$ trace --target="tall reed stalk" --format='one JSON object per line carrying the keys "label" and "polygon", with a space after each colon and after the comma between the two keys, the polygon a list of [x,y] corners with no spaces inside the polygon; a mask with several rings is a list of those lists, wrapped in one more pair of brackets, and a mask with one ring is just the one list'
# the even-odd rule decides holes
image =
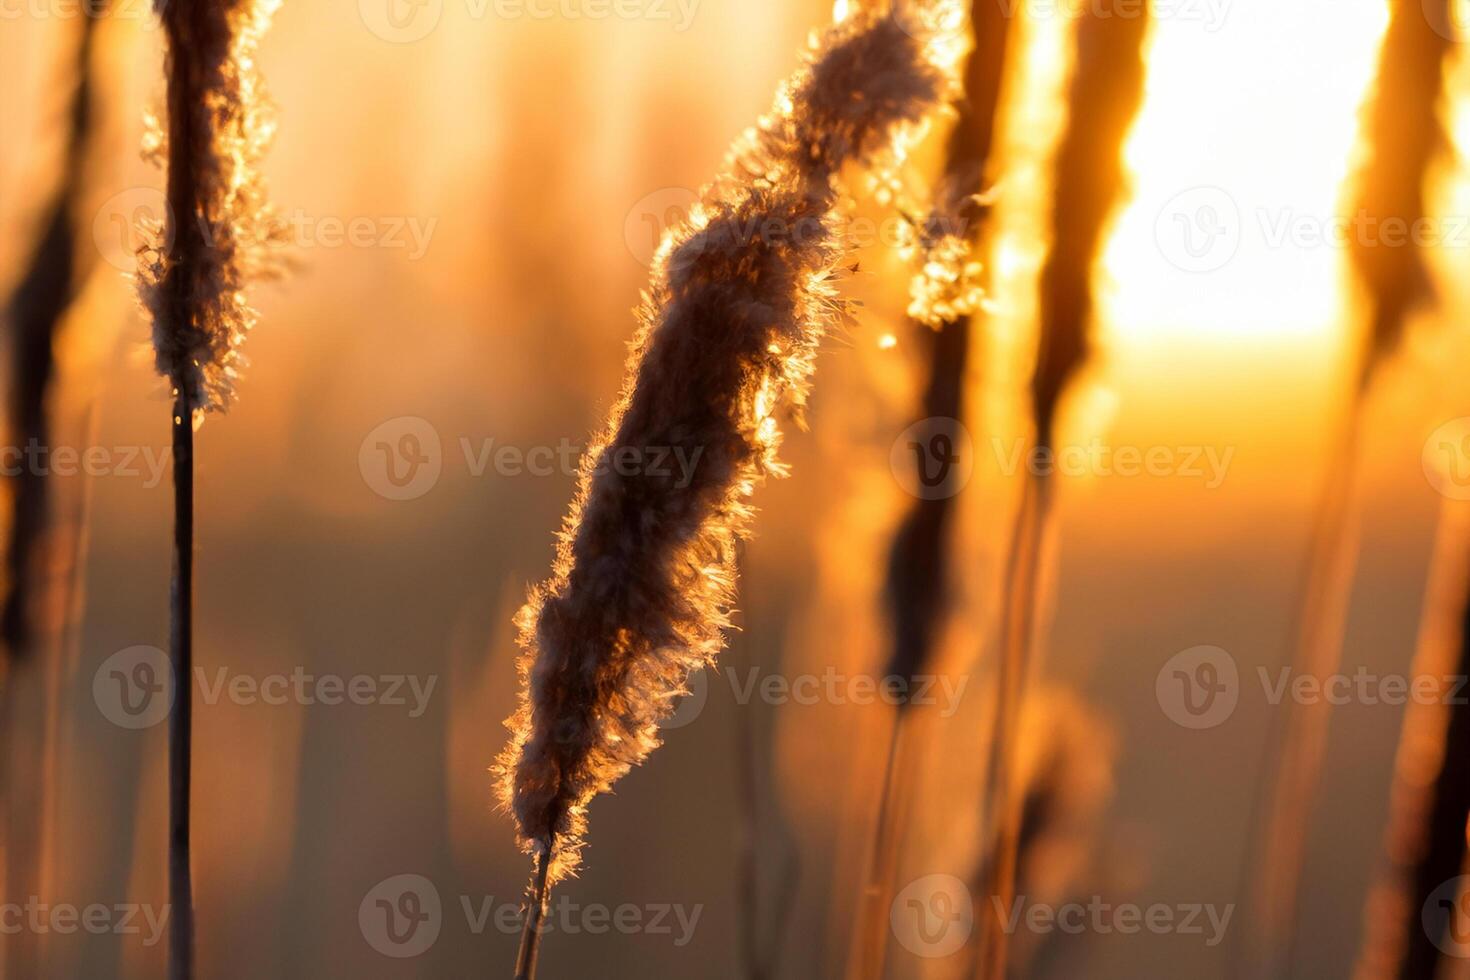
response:
{"label": "tall reed stalk", "polygon": [[[993,180],[991,152],[999,113],[1011,22],[1004,5],[980,0],[969,9],[970,45],[934,212],[919,235],[921,271],[915,281],[909,334],[928,346],[928,376],[916,419],[962,419],[973,334],[984,327],[979,312],[980,286],[975,256],[983,239],[983,190]],[[898,678],[911,683],[926,671],[937,670],[938,639],[949,608],[951,585],[950,562],[954,496],[919,496],[901,522],[889,553],[884,593],[892,631],[891,649],[882,679]],[[911,795],[910,753],[915,750],[909,701],[899,699],[886,754],[867,871],[854,930],[847,976],[855,979],[882,976],[889,932],[887,908],[900,852],[905,809]]]}
{"label": "tall reed stalk", "polygon": [[[47,403],[55,372],[54,343],[60,321],[95,262],[95,252],[77,247],[77,209],[81,206],[91,131],[93,84],[91,62],[99,10],[79,18],[73,73],[74,85],[67,123],[67,140],[60,181],[35,252],[11,298],[6,318],[13,342],[9,407],[16,445],[49,445],[50,431]],[[49,511],[46,477],[23,466],[15,477],[11,506],[11,535],[6,554],[7,586],[0,626],[8,656],[15,662],[27,657],[35,631],[35,605],[44,529]]]}
{"label": "tall reed stalk", "polygon": [[[1368,291],[1369,328],[1344,417],[1330,446],[1329,467],[1316,511],[1299,610],[1292,673],[1325,678],[1339,668],[1359,548],[1359,448],[1373,384],[1401,345],[1408,316],[1431,292],[1422,249],[1410,240],[1396,244],[1360,234],[1349,247],[1353,265]],[[1357,177],[1353,211],[1376,221],[1401,220],[1411,229],[1425,214],[1424,186],[1431,165],[1447,144],[1437,112],[1450,40],[1441,31],[1453,21],[1450,0],[1395,0],[1382,44],[1375,92],[1366,109],[1364,135],[1369,154]],[[1327,747],[1331,705],[1285,703],[1273,722],[1250,853],[1253,908],[1246,973],[1269,980],[1288,974],[1293,953],[1305,850]]]}
{"label": "tall reed stalk", "polygon": [[170,589],[170,662],[175,683],[175,702],[169,717],[169,975],[182,980],[194,976],[195,930],[191,860],[191,819],[193,667],[194,433],[205,412],[227,407],[242,360],[238,349],[256,318],[242,291],[249,280],[267,270],[262,247],[278,234],[266,204],[257,164],[272,131],[255,68],[257,43],[275,5],[269,0],[158,0],[167,44],[167,125],[155,148],[166,158],[166,218],[161,233],[140,252],[140,299],[151,317],[157,368],[172,384],[172,457],[174,492],[173,568]]}
{"label": "tall reed stalk", "polygon": [[[1018,887],[1036,903],[1066,898],[1080,888],[1100,822],[1100,815],[1113,794],[1117,739],[1109,722],[1086,702],[1067,692],[1038,687],[1027,695],[1020,722],[1021,737],[1017,779],[1021,803],[1014,872]],[[1022,975],[1035,961],[1040,949],[1010,951],[1008,969],[1012,975]],[[983,892],[994,854],[982,854],[972,879],[972,891]],[[975,973],[978,942],[971,942],[966,950],[973,961],[965,973]],[[1050,935],[1035,944],[1042,948],[1058,936]]]}
{"label": "tall reed stalk", "polygon": [[[534,591],[520,614],[523,689],[510,743],[498,762],[501,797],[517,821],[521,844],[536,860],[516,976],[534,972],[542,915],[551,885],[577,867],[589,803],[658,746],[658,720],[666,717],[692,669],[710,664],[721,647],[733,596],[735,544],[747,533],[752,489],[767,475],[779,474],[777,413],[804,401],[819,341],[839,306],[832,283],[844,246],[836,221],[837,175],[847,163],[877,161],[922,120],[951,86],[941,48],[895,14],[859,11],[815,38],[806,62],[782,88],[771,113],[733,150],[725,173],[708,188],[688,221],[668,234],[655,261],[621,398],[582,466],[578,493],[560,536],[553,576]],[[655,451],[669,450],[698,464],[679,484],[663,470],[637,465]]]}
{"label": "tall reed stalk", "polygon": [[[1143,98],[1143,50],[1149,24],[1146,4],[1126,10],[1083,7],[1075,27],[1075,62],[1068,101],[1069,118],[1055,163],[1051,250],[1041,276],[1037,357],[1031,385],[1031,406],[1037,450],[1052,451],[1056,437],[1056,420],[1062,393],[1085,362],[1089,352],[1088,327],[1092,312],[1092,271],[1125,178],[1121,148]],[[1054,485],[1049,475],[1026,475],[1007,562],[1007,586],[1000,630],[1001,653],[996,684],[996,705],[989,742],[985,797],[987,874],[983,893],[986,909],[979,922],[978,977],[998,980],[1006,973],[1008,938],[998,909],[1010,907],[1013,898],[1022,814],[1021,792],[1016,783],[1017,729],[1027,676],[1033,665],[1037,613]]]}
{"label": "tall reed stalk", "polygon": [[1467,824],[1470,818],[1470,712],[1455,679],[1470,676],[1470,511],[1463,502],[1444,502],[1425,598],[1418,648],[1411,671],[1416,687],[1424,681],[1436,684],[1432,696],[1414,698],[1405,709],[1395,765],[1380,869],[1364,911],[1364,939],[1354,974],[1355,980],[1411,980],[1435,975],[1446,933],[1431,931],[1434,909],[1428,907],[1442,885],[1462,874],[1467,859]]}
{"label": "tall reed stalk", "polygon": [[[4,880],[7,895],[42,894],[43,855],[47,852],[45,810],[53,774],[48,771],[50,739],[21,731],[25,723],[17,716],[15,686],[18,672],[33,661],[39,645],[59,627],[42,609],[64,618],[66,605],[47,593],[54,548],[48,534],[52,505],[49,482],[42,472],[22,466],[11,480],[10,531],[5,560],[6,574],[0,635],[4,648],[0,672],[0,730],[5,736],[0,755],[0,819],[3,823]],[[66,119],[66,139],[59,180],[34,251],[8,302],[4,318],[10,342],[9,426],[14,446],[50,445],[51,421],[48,406],[55,376],[55,342],[63,318],[94,265],[96,253],[78,246],[78,224],[91,145],[94,89],[92,62],[98,19],[106,12],[98,7],[77,18],[77,37],[66,75],[72,88]],[[9,976],[40,973],[35,937],[17,934],[6,945],[5,962]],[[41,708],[42,727],[51,726],[53,712],[50,704]],[[35,807],[27,806],[25,790],[34,790]]]}

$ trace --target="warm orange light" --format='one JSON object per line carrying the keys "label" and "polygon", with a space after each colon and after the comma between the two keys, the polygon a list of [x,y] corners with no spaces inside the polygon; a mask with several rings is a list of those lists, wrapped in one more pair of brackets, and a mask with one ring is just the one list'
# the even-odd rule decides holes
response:
{"label": "warm orange light", "polygon": [[1223,5],[1182,5],[1197,15],[1160,15],[1154,26],[1144,106],[1125,151],[1134,197],[1120,216],[1103,261],[1102,311],[1110,347],[1145,346],[1182,337],[1230,344],[1235,338],[1291,338],[1318,346],[1341,325],[1346,249],[1330,241],[1344,205],[1343,182],[1354,160],[1359,108],[1372,78],[1388,12],[1387,4],[1362,0],[1241,0]]}

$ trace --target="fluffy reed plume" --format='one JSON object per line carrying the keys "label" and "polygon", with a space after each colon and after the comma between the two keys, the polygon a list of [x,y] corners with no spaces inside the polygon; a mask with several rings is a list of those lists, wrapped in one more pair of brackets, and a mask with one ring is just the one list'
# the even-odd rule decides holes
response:
{"label": "fluffy reed plume", "polygon": [[277,4],[276,0],[182,0],[158,4],[168,43],[167,131],[151,133],[147,151],[167,164],[167,224],[140,255],[140,298],[152,318],[157,370],[171,381],[186,415],[227,407],[242,359],[238,349],[256,319],[243,290],[248,281],[270,272],[264,247],[279,235],[267,204],[258,165],[275,127],[262,94],[255,62],[257,44]]}
{"label": "fluffy reed plume", "polygon": [[[59,323],[96,260],[93,250],[77,247],[77,210],[83,191],[91,124],[93,91],[90,65],[99,10],[77,19],[78,33],[72,73],[74,87],[68,114],[66,151],[55,197],[42,224],[43,230],[29,263],[11,297],[5,317],[12,343],[9,406],[14,445],[49,445],[50,429],[46,405],[55,370],[54,341]],[[23,467],[15,477],[11,505],[11,534],[6,556],[7,590],[0,622],[7,657],[14,662],[26,658],[35,632],[35,606],[42,538],[48,514],[47,482],[43,475]]]}
{"label": "fluffy reed plume", "polygon": [[[1087,330],[1092,312],[1091,273],[1124,180],[1122,145],[1142,100],[1144,77],[1143,50],[1148,28],[1147,4],[1135,10],[1084,8],[1076,22],[1075,61],[1068,102],[1069,118],[1055,164],[1051,250],[1041,276],[1039,339],[1031,390],[1031,404],[1037,447],[1052,449],[1060,396],[1087,358]],[[1041,560],[1053,488],[1048,476],[1026,476],[1007,563],[1007,591],[1000,632],[1001,654],[996,687],[996,710],[988,750],[986,803],[990,838],[986,852],[992,854],[983,892],[987,908],[1008,907],[1014,892],[1022,801],[1014,784],[1017,722],[1027,673],[1031,666],[1034,622],[1042,573]],[[981,916],[978,976],[996,980],[1006,973],[1008,937],[997,914]]]}
{"label": "fluffy reed plume", "polygon": [[194,920],[190,858],[192,671],[193,431],[204,410],[222,410],[229,401],[241,359],[237,349],[255,319],[242,291],[248,281],[265,270],[263,246],[276,235],[256,165],[272,132],[255,67],[256,45],[275,5],[273,0],[158,0],[167,42],[167,127],[148,147],[167,162],[166,224],[140,254],[140,300],[151,317],[157,368],[172,384],[174,399],[172,417],[175,524],[170,626],[170,658],[176,683],[176,701],[169,720],[169,786],[170,977],[191,978],[194,970]]}
{"label": "fluffy reed plume", "polygon": [[[911,287],[912,335],[928,346],[929,375],[916,419],[962,419],[973,317],[979,311],[981,267],[974,255],[980,244],[983,200],[1006,66],[1006,47],[1010,24],[1003,5],[982,1],[971,4],[969,22],[971,43],[934,211],[919,233],[920,268]],[[937,638],[949,604],[951,523],[955,500],[952,494],[918,498],[900,524],[889,554],[883,592],[894,637],[883,677],[909,680],[934,667]],[[881,975],[888,934],[887,904],[899,847],[899,813],[908,799],[908,701],[903,696],[891,732],[872,844],[871,860],[855,926],[849,975],[857,977]]]}
{"label": "fluffy reed plume", "polygon": [[[1440,33],[1452,18],[1449,0],[1397,0],[1381,48],[1376,90],[1365,115],[1366,162],[1357,175],[1353,214],[1372,220],[1360,226],[1348,253],[1368,292],[1369,323],[1354,387],[1333,446],[1330,466],[1316,512],[1298,617],[1294,673],[1324,677],[1338,668],[1357,555],[1357,458],[1371,384],[1401,345],[1408,313],[1430,295],[1424,252],[1409,236],[1396,243],[1388,237],[1387,221],[1402,221],[1406,232],[1425,216],[1424,185],[1431,164],[1448,144],[1436,111],[1450,39]],[[1330,704],[1285,706],[1268,743],[1265,798],[1252,849],[1254,892],[1252,975],[1277,977],[1289,970],[1305,844],[1327,744]]]}
{"label": "fluffy reed plume", "polygon": [[1470,676],[1470,515],[1462,503],[1445,502],[1426,595],[1418,647],[1411,672],[1416,684],[1428,682],[1437,685],[1428,697],[1415,697],[1405,710],[1390,796],[1389,819],[1384,835],[1382,865],[1365,907],[1363,945],[1354,975],[1357,980],[1406,980],[1434,976],[1449,919],[1443,918],[1439,933],[1432,933],[1424,914],[1443,911],[1428,905],[1442,885],[1461,874],[1467,858],[1466,831],[1470,816],[1470,714],[1452,679]]}
{"label": "fluffy reed plume", "polygon": [[[657,724],[682,690],[689,671],[711,662],[721,645],[732,598],[734,544],[747,530],[753,486],[768,474],[779,474],[776,411],[803,403],[819,339],[839,307],[831,284],[842,249],[834,214],[837,174],[847,162],[875,160],[924,117],[950,85],[939,47],[891,14],[860,12],[816,37],[805,63],[781,88],[772,113],[733,150],[726,173],[708,188],[689,222],[666,237],[638,314],[640,323],[622,395],[584,462],[577,496],[561,533],[552,578],[534,591],[520,614],[523,689],[521,706],[509,722],[513,738],[498,763],[503,800],[518,822],[522,847],[538,861],[518,976],[534,970],[535,938],[548,886],[577,867],[589,802],[657,747]],[[662,469],[640,465],[665,446],[698,463],[681,486]]]}

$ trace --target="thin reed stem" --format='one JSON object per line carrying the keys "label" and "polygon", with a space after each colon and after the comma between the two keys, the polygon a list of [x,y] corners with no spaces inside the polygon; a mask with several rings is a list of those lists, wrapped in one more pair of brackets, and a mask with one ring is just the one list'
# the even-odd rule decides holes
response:
{"label": "thin reed stem", "polygon": [[[1125,179],[1122,146],[1142,101],[1144,80],[1143,48],[1151,20],[1143,10],[1135,17],[1110,16],[1096,10],[1079,13],[1075,31],[1076,61],[1070,86],[1068,125],[1055,161],[1051,251],[1041,277],[1041,312],[1031,398],[1036,447],[1044,452],[1054,450],[1061,397],[1089,357],[1093,267]],[[977,977],[998,980],[1006,974],[1009,936],[1001,926],[998,909],[1009,907],[1014,893],[1022,807],[1016,781],[1016,735],[1027,675],[1034,667],[1035,620],[1044,572],[1042,555],[1054,488],[1050,476],[1027,477],[1012,539],[1000,640],[1002,645],[987,768],[985,868],[989,868],[983,898],[992,908],[981,918]]]}
{"label": "thin reed stem", "polygon": [[[791,924],[791,909],[798,878],[798,854],[779,811],[771,815],[771,831],[762,841],[762,766],[755,705],[737,703],[733,716],[735,728],[734,747],[738,814],[737,825],[737,858],[738,926],[740,945],[740,975],[748,980],[772,980],[780,974],[780,965]],[[763,914],[761,871],[767,859],[777,864],[770,914]],[[738,561],[738,572],[744,576],[746,563],[743,546]],[[756,658],[748,658],[752,668],[759,666]],[[749,651],[749,644],[738,644],[743,653]]]}
{"label": "thin reed stem", "polygon": [[[90,65],[97,22],[101,9],[81,17],[75,55],[75,86],[69,111],[68,138],[60,185],[30,265],[14,292],[7,317],[14,341],[9,398],[15,446],[48,446],[51,439],[47,402],[55,376],[55,337],[62,318],[94,261],[91,250],[77,248],[77,210],[82,197],[91,127],[93,88]],[[15,661],[25,659],[36,640],[37,591],[51,505],[48,476],[32,467],[21,467],[15,476],[11,506],[11,533],[6,555],[7,587],[0,623],[7,655]]]}
{"label": "thin reed stem", "polygon": [[[971,4],[969,22],[972,47],[962,76],[963,88],[954,129],[950,136],[933,232],[963,241],[956,264],[968,264],[983,239],[983,211],[977,204],[993,166],[992,152],[1006,69],[1006,49],[1012,23],[1002,5],[980,0]],[[898,529],[889,556],[885,587],[894,640],[884,675],[912,681],[920,672],[936,669],[938,641],[949,608],[951,541],[955,495],[917,498]],[[895,824],[903,818],[911,781],[899,760],[918,735],[910,731],[913,711],[901,700],[891,728],[867,870],[856,923],[848,976],[858,980],[882,976],[889,928],[886,907],[904,836]],[[929,341],[929,372],[918,419],[962,419],[972,333],[982,327],[977,284],[969,284],[963,269],[950,269],[957,282],[916,303],[925,322],[911,322],[911,333]],[[936,297],[943,316],[934,310]]]}
{"label": "thin reed stem", "polygon": [[1010,586],[1001,626],[1001,653],[995,685],[994,713],[987,753],[983,827],[987,828],[981,893],[988,904],[980,918],[978,934],[977,978],[1000,978],[1006,973],[1009,935],[1003,926],[1001,910],[1010,908],[1014,897],[1022,812],[1021,799],[1016,782],[1016,741],[1028,667],[1041,565],[1041,554],[1049,508],[1050,482],[1044,476],[1034,476],[1026,480],[1011,542],[1006,579]]}
{"label": "thin reed stem", "polygon": [[[53,823],[48,819],[54,784],[54,759],[49,755],[56,716],[56,662],[47,663],[42,704],[20,706],[13,690],[21,673],[64,629],[67,606],[53,592],[54,504],[49,477],[32,466],[22,466],[10,480],[10,536],[5,549],[5,590],[0,609],[0,689],[0,736],[0,853],[4,853],[0,876],[9,895],[45,894]],[[68,81],[73,87],[67,115],[67,137],[60,178],[30,260],[9,298],[4,317],[11,341],[8,401],[11,445],[49,447],[53,432],[47,404],[55,382],[55,342],[59,327],[95,260],[90,250],[77,248],[77,227],[92,135],[93,74],[91,64],[98,19],[104,12],[99,7],[78,18],[76,46],[68,66]],[[4,947],[5,974],[20,977],[40,972],[39,945],[34,936],[15,935]],[[39,734],[16,709],[21,707],[38,715]],[[60,610],[60,623],[51,611]]]}
{"label": "thin reed stem", "polygon": [[[1402,342],[1409,312],[1431,294],[1423,250],[1415,243],[1382,248],[1382,243],[1355,241],[1349,255],[1369,294],[1368,328],[1346,419],[1329,460],[1328,481],[1319,500],[1296,636],[1294,671],[1322,678],[1339,667],[1356,568],[1358,544],[1357,468],[1360,433],[1365,428],[1372,386]],[[1434,106],[1443,89],[1443,65],[1451,44],[1440,26],[1452,22],[1448,0],[1395,0],[1380,52],[1378,74],[1364,123],[1370,152],[1357,179],[1355,206],[1377,221],[1394,220],[1415,226],[1425,213],[1424,186],[1432,163],[1448,144]],[[1251,977],[1276,978],[1289,974],[1294,953],[1306,843],[1327,746],[1331,709],[1327,703],[1283,706],[1284,719],[1275,721],[1258,794],[1270,792],[1270,801],[1253,822],[1249,859],[1256,913],[1247,937],[1255,943],[1243,968]],[[1406,104],[1420,107],[1418,112],[1404,113]]]}
{"label": "thin reed stem", "polygon": [[549,846],[538,855],[535,872],[527,893],[523,925],[516,961],[514,980],[535,980],[543,924],[549,896],[549,873],[552,848]]}
{"label": "thin reed stem", "polygon": [[193,422],[187,396],[181,392],[175,400],[173,421],[174,543],[170,614],[170,658],[176,697],[169,718],[169,866],[170,944],[169,975],[172,980],[190,980],[194,975],[195,935],[191,861],[192,695],[193,537]]}
{"label": "thin reed stem", "polygon": [[848,975],[854,978],[880,978],[884,970],[889,930],[888,903],[897,870],[899,850],[905,823],[910,768],[907,764],[908,743],[912,739],[911,712],[901,710],[895,717],[887,751],[880,799],[864,888],[860,898],[860,905]]}
{"label": "thin reed stem", "polygon": [[[1287,700],[1269,722],[1266,761],[1253,810],[1252,828],[1246,854],[1250,863],[1250,900],[1254,910],[1253,947],[1237,954],[1237,970],[1253,977],[1279,977],[1290,971],[1307,833],[1317,794],[1317,777],[1326,751],[1329,704],[1295,704]],[[1334,438],[1309,544],[1294,632],[1298,642],[1293,663],[1302,674],[1324,679],[1340,664],[1342,641],[1357,555],[1358,448],[1365,419],[1364,401],[1353,399]]]}
{"label": "thin reed stem", "polygon": [[1436,932],[1428,915],[1442,910],[1429,905],[1443,885],[1461,875],[1467,857],[1466,826],[1470,816],[1470,739],[1470,711],[1463,697],[1454,697],[1455,679],[1470,676],[1470,512],[1462,502],[1445,500],[1426,588],[1417,650],[1410,672],[1415,681],[1435,684],[1434,696],[1414,699],[1405,707],[1390,796],[1389,818],[1383,836],[1381,867],[1364,908],[1364,939],[1354,974],[1355,980],[1412,980],[1435,975],[1449,916]]}
{"label": "thin reed stem", "polygon": [[[193,487],[193,439],[196,398],[176,374],[172,413],[172,459],[174,490],[174,525],[170,609],[169,656],[176,697],[168,720],[168,870],[170,911],[169,980],[192,980],[195,970],[195,930],[191,860],[192,698]],[[199,204],[204,195],[193,155],[197,146],[211,139],[199,131],[200,119],[194,101],[200,97],[201,85],[184,44],[191,37],[182,13],[169,18],[168,157],[166,196],[173,232],[168,259],[169,273],[161,284],[161,309],[166,313],[165,330],[176,335],[196,328],[195,265],[210,247],[200,222],[205,216]]]}

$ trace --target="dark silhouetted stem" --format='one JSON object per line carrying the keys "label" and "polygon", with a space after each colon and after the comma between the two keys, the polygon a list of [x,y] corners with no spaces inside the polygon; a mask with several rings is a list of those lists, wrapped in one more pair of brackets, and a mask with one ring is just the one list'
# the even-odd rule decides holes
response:
{"label": "dark silhouetted stem", "polygon": [[[890,551],[884,590],[894,639],[884,676],[912,681],[922,671],[935,669],[936,642],[948,607],[951,528],[956,499],[951,495],[917,499],[900,525]],[[957,120],[948,145],[941,195],[943,208],[965,221],[960,230],[976,248],[980,240],[978,209],[968,202],[983,193],[1000,105],[1010,23],[1004,4],[980,0],[971,5],[970,22],[974,47],[967,60]],[[866,878],[861,891],[849,975],[855,978],[882,976],[889,926],[886,905],[897,862],[908,781],[900,763],[912,715],[902,700],[890,734]],[[933,330],[924,324],[912,324],[912,334],[929,342],[929,374],[918,418],[962,419],[973,319],[963,314]]]}
{"label": "dark silhouetted stem", "polygon": [[534,980],[538,958],[543,925],[549,896],[548,880],[551,852],[549,845],[538,856],[535,874],[527,894],[523,927],[516,962],[514,980]]}
{"label": "dark silhouetted stem", "polygon": [[[1422,247],[1414,242],[1389,243],[1360,229],[1348,253],[1369,294],[1367,334],[1350,399],[1349,418],[1329,460],[1328,483],[1319,502],[1293,662],[1294,672],[1323,678],[1338,669],[1357,558],[1356,474],[1359,432],[1365,427],[1370,387],[1402,343],[1408,312],[1431,293]],[[1450,0],[1395,0],[1381,47],[1375,91],[1363,121],[1369,153],[1356,181],[1356,217],[1378,223],[1394,219],[1415,228],[1425,212],[1424,188],[1431,165],[1448,144],[1434,106],[1442,91],[1445,57],[1453,45],[1444,32],[1453,15]],[[1296,940],[1305,852],[1326,750],[1331,710],[1325,705],[1284,705],[1284,721],[1275,724],[1263,776],[1271,796],[1253,827],[1249,856],[1256,908],[1244,934],[1253,941],[1251,961],[1238,965],[1237,972],[1267,980],[1290,975]],[[1407,105],[1423,107],[1421,112],[1404,112]]]}
{"label": "dark silhouetted stem", "polygon": [[190,980],[194,975],[195,934],[191,868],[191,822],[190,818],[192,734],[193,452],[193,417],[184,393],[180,393],[175,400],[173,424],[173,453],[175,526],[171,602],[170,658],[176,699],[169,717],[169,820],[170,980]]}
{"label": "dark silhouetted stem", "polygon": [[1466,872],[1467,823],[1470,819],[1470,706],[1457,693],[1460,680],[1470,674],[1470,512],[1461,501],[1445,501],[1425,595],[1418,647],[1411,669],[1414,685],[1433,684],[1433,696],[1416,697],[1405,707],[1394,770],[1380,872],[1365,905],[1363,942],[1354,976],[1355,980],[1413,980],[1436,976],[1449,927],[1454,921],[1439,900],[1459,898],[1441,890]]}
{"label": "dark silhouetted stem", "polygon": [[1000,636],[1001,652],[995,686],[995,706],[988,751],[984,797],[985,831],[981,896],[984,902],[978,928],[977,978],[1004,977],[1010,939],[1002,920],[1014,898],[1022,813],[1021,798],[1016,783],[1016,742],[1033,630],[1051,485],[1045,476],[1029,476],[1026,480],[1007,562],[1006,581],[1009,585]]}
{"label": "dark silhouetted stem", "polygon": [[[1075,36],[1076,61],[1069,93],[1069,121],[1056,157],[1051,250],[1041,276],[1037,358],[1031,388],[1036,447],[1043,452],[1054,449],[1060,397],[1089,357],[1093,268],[1125,178],[1121,148],[1142,102],[1144,81],[1143,49],[1150,21],[1144,6],[1132,16],[1087,9],[1080,13]],[[1036,606],[1043,574],[1042,551],[1053,489],[1050,477],[1027,477],[1011,545],[1001,638],[1002,647],[987,774],[986,893],[979,898],[989,906],[981,918],[978,977],[999,980],[1006,972],[1009,938],[999,922],[998,908],[1009,908],[1014,891],[1022,807],[1015,781],[1017,747],[1015,737],[1027,673],[1032,669]]]}
{"label": "dark silhouetted stem", "polygon": [[[15,447],[49,446],[50,438],[46,400],[54,377],[54,344],[57,328],[91,262],[76,247],[76,209],[82,193],[92,104],[90,64],[99,9],[80,18],[80,34],[75,55],[75,89],[70,108],[68,140],[61,180],[31,263],[14,290],[7,316],[13,344],[9,401]],[[21,466],[13,480],[11,532],[6,555],[8,587],[0,620],[7,655],[15,660],[25,659],[37,632],[34,620],[39,561],[49,509],[47,477],[32,465]]]}

